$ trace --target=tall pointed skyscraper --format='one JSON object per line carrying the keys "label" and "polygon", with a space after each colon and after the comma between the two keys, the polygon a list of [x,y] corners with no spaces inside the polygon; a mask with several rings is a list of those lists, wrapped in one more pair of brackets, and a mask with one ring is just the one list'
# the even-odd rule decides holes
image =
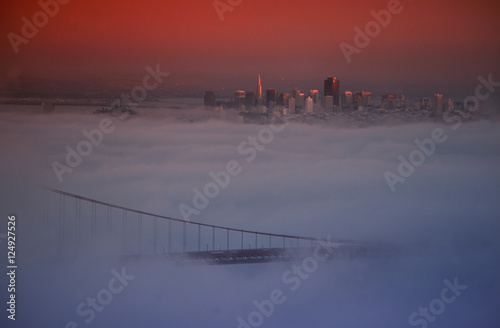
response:
{"label": "tall pointed skyscraper", "polygon": [[261,78],[259,73],[258,78],[257,94],[258,99],[259,98],[262,97],[262,91]]}
{"label": "tall pointed skyscraper", "polygon": [[257,95],[256,93],[257,101],[259,106],[262,106],[262,87],[260,73],[258,76]]}

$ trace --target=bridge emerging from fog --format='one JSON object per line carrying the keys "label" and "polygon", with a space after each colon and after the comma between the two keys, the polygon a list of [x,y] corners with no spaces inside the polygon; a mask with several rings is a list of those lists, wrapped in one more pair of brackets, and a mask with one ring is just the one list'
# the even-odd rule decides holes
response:
{"label": "bridge emerging from fog", "polygon": [[310,256],[321,248],[331,251],[329,258],[349,258],[393,255],[398,249],[390,244],[349,240],[334,240],[273,233],[260,232],[187,221],[120,206],[59,190],[46,188],[44,196],[43,225],[64,250],[75,249],[81,245],[92,243],[130,258],[163,258],[183,263],[216,264],[231,264],[258,263],[296,260]]}

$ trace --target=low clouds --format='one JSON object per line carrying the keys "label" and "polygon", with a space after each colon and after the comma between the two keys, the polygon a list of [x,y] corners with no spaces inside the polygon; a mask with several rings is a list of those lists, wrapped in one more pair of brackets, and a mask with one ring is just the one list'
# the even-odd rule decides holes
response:
{"label": "low clouds", "polygon": [[[500,189],[500,137],[497,122],[480,121],[463,124],[457,131],[439,123],[406,124],[358,129],[290,123],[250,163],[236,149],[249,136],[257,136],[262,125],[241,125],[213,120],[196,123],[180,123],[166,117],[160,109],[144,109],[141,116],[122,121],[112,118],[115,128],[60,184],[51,167],[53,161],[64,161],[67,144],[74,148],[83,137],[81,130],[96,128],[102,117],[68,109],[52,115],[0,113],[2,177],[4,184],[1,207],[3,215],[14,212],[24,224],[18,235],[24,246],[18,257],[25,260],[19,295],[19,320],[33,327],[35,316],[51,327],[63,327],[70,319],[87,326],[74,310],[78,304],[107,286],[112,269],[119,271],[124,265],[136,278],[91,322],[96,328],[112,325],[160,327],[201,325],[237,327],[237,316],[243,317],[255,310],[251,302],[265,300],[273,289],[279,288],[287,292],[288,302],[278,306],[262,326],[406,326],[411,313],[438,297],[445,278],[452,282],[455,277],[469,288],[431,324],[438,326],[493,326],[498,312],[494,304],[498,292],[496,256],[500,247],[498,243],[500,205],[497,200]],[[242,170],[192,221],[267,232],[347,239],[391,241],[425,246],[421,252],[400,258],[334,261],[324,262],[296,293],[281,281],[281,276],[294,263],[281,263],[257,265],[178,267],[161,260],[124,263],[105,242],[87,254],[49,263],[46,254],[53,245],[46,242],[45,235],[36,232],[41,217],[39,196],[33,185],[40,184],[139,210],[180,218],[179,203],[192,203],[193,188],[201,188],[210,180],[209,171],[219,172],[231,159],[240,163]],[[383,175],[386,170],[396,171],[400,155],[406,156],[416,148],[414,140],[428,138],[435,128],[442,128],[449,137],[392,193]]]}

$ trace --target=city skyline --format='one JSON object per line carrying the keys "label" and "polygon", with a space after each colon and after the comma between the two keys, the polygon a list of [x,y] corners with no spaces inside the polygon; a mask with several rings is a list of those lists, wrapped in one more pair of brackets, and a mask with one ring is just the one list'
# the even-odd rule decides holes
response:
{"label": "city skyline", "polygon": [[[274,88],[267,88],[264,99],[262,92],[261,77],[259,73],[257,81],[257,94],[253,91],[236,90],[230,98],[225,97],[218,99],[214,91],[206,90],[204,97],[204,107],[213,111],[215,117],[240,123],[266,123],[271,115],[273,118],[298,120],[312,123],[314,119],[321,121],[327,121],[335,117],[347,117],[356,124],[362,122],[371,124],[384,119],[383,116],[388,115],[395,119],[406,122],[411,122],[431,120],[443,120],[449,123],[450,117],[456,117],[452,120],[464,118],[470,119],[472,113],[481,108],[478,103],[478,99],[474,97],[466,97],[462,100],[448,98],[445,105],[442,94],[438,93],[434,94],[433,99],[427,97],[417,98],[407,98],[405,94],[389,93],[381,96],[380,102],[374,99],[371,91],[349,91],[339,92],[341,82],[335,77],[329,77],[324,80],[324,90],[322,94],[317,90],[302,91],[296,87],[290,92],[279,92]],[[475,113],[488,116],[492,112],[487,109]],[[485,88],[488,86],[483,84],[478,88]],[[229,114],[226,109],[232,109]],[[485,82],[483,78],[478,80]],[[484,98],[479,93],[479,97]]]}
{"label": "city skyline", "polygon": [[[86,80],[102,79],[109,81],[140,78],[144,66],[158,64],[171,74],[162,87],[188,94],[199,94],[208,89],[249,89],[255,87],[254,77],[256,72],[262,74],[265,84],[288,90],[299,84],[302,89],[322,89],[321,80],[332,71],[354,90],[371,90],[376,93],[413,91],[422,94],[465,94],[475,87],[477,75],[500,75],[496,58],[500,47],[490,39],[500,28],[500,23],[495,19],[500,10],[498,3],[487,1],[442,1],[435,3],[400,1],[354,1],[341,4],[329,1],[270,3],[262,1],[248,2],[240,1],[222,11],[216,9],[213,1],[198,1],[171,3],[149,0],[138,3],[99,2],[91,0],[84,3],[46,0],[41,6],[37,1],[6,1],[4,15],[0,27],[4,36],[0,50],[3,60],[0,64],[0,80],[8,86],[27,78]],[[390,11],[392,16],[383,16]]]}
{"label": "city skyline", "polygon": [[[356,103],[356,94],[362,98],[369,96],[370,100],[374,94],[369,90],[359,90],[350,88],[349,86],[340,88],[340,85],[342,85],[337,77],[328,77],[323,81],[324,88],[322,93],[316,89],[307,89],[301,90],[295,85],[291,91],[277,89],[272,86],[263,88],[266,90],[264,97],[261,74],[258,74],[258,80],[256,89],[251,88],[246,90],[236,89],[234,91],[224,90],[218,92],[213,89],[209,89],[205,91],[205,100],[209,92],[210,98],[215,97],[225,100],[240,97],[244,98],[249,95],[257,101],[259,98],[263,99],[263,104],[268,105],[269,99],[279,103],[283,96],[292,98],[296,98],[295,92],[299,92],[303,93],[305,97],[309,96],[314,98],[319,97],[313,101],[323,99],[327,96],[332,96],[333,105],[340,106],[351,103]],[[387,98],[406,100],[405,99],[425,101],[431,97],[435,98],[433,103],[437,103],[438,95],[440,98],[440,108],[444,108],[443,97],[443,93],[435,93],[427,95],[422,95],[418,96],[410,92],[409,98],[406,93],[388,91],[387,93],[375,94],[376,98],[380,98],[382,103]],[[452,98],[450,95],[446,95],[445,99],[448,102],[459,102],[463,100],[464,96]],[[480,82],[486,79],[483,78],[478,79]],[[258,105],[256,103],[252,106]],[[314,96],[312,93],[316,93]]]}
{"label": "city skyline", "polygon": [[500,2],[491,0],[308,0],[201,0],[179,1],[151,0],[3,0],[0,12],[0,153],[2,190],[0,239],[8,265],[3,281],[4,313],[0,327],[230,327],[498,327],[498,299],[500,211],[500,61]]}
{"label": "city skyline", "polygon": [[[124,91],[129,91],[139,82],[134,78],[110,80],[103,79],[79,80],[19,78],[15,85],[4,85],[3,92],[0,96],[7,98],[15,98],[19,95],[23,98],[80,98],[84,96],[100,99],[113,98]],[[259,81],[256,88],[254,75],[254,83],[245,83],[246,88],[239,84],[218,89],[209,86],[204,89],[184,89],[179,87],[178,83],[171,85],[163,83],[149,93],[151,97],[184,97],[203,98],[206,91],[212,91],[219,98],[228,99],[233,97],[233,93],[238,90],[256,93],[256,98],[260,86],[262,97],[265,99],[267,89],[273,89],[277,91],[277,95],[288,92],[293,93],[295,88],[304,91],[314,90],[319,91],[323,96],[326,80],[333,78],[338,82],[338,77],[320,78],[312,83],[313,87],[303,87],[306,83],[290,83],[290,89],[273,85],[265,84],[268,79],[262,79],[261,74],[257,74]],[[363,92],[368,91],[378,98],[382,97],[387,94],[403,94],[412,99],[432,97],[437,93],[458,100],[463,98],[475,90],[469,87],[468,92],[452,89],[444,93],[442,88],[438,89],[431,82],[427,86],[428,91],[421,91],[410,88],[403,88],[395,84],[387,86],[381,89],[363,88],[355,87],[363,84],[346,85],[342,82],[338,91],[341,97],[347,92]],[[496,84],[496,77],[492,75],[492,81]],[[272,76],[269,80],[276,80]],[[477,85],[478,78],[474,81]],[[279,81],[277,85],[283,85]]]}

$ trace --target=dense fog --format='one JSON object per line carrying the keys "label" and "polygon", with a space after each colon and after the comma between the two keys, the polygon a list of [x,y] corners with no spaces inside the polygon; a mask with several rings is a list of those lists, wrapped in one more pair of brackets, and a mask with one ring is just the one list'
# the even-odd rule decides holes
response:
{"label": "dense fog", "polygon": [[[17,217],[17,259],[18,263],[16,320],[12,327],[248,327],[473,327],[495,327],[500,320],[499,277],[500,187],[500,124],[495,121],[480,120],[453,125],[439,122],[375,126],[364,128],[294,123],[266,125],[240,124],[213,119],[190,123],[178,121],[163,115],[162,109],[144,109],[140,115],[122,120],[117,117],[91,114],[89,109],[62,108],[47,116],[31,110],[16,112],[9,110],[0,113],[1,211],[3,217],[0,232],[6,234],[8,214]],[[162,258],[125,259],[110,240],[101,239],[83,244],[76,251],[62,252],[57,245],[57,228],[43,226],[43,190],[41,185],[143,211],[183,219],[181,204],[196,209],[187,220],[242,229],[324,238],[393,242],[413,250],[396,257],[321,261],[306,278],[291,282],[284,278],[297,262],[239,265],[177,265]],[[193,205],[194,189],[201,190],[213,180],[212,175],[228,169],[228,162],[238,166],[225,187],[201,209]],[[102,136],[74,168],[67,164],[68,149],[74,150],[95,129],[100,129]],[[280,302],[259,312],[254,302],[265,304],[275,290],[281,291]],[[108,304],[92,308],[86,300],[97,296]],[[58,175],[54,168],[55,162],[72,169]],[[387,172],[399,177],[396,182],[388,183]],[[414,168],[403,167],[404,176],[398,171],[404,161]],[[0,281],[3,289],[9,284],[5,275]],[[411,315],[430,307],[428,314]],[[8,322],[4,311],[0,322]],[[418,145],[427,144],[424,152]],[[104,289],[118,291],[100,293]]]}

